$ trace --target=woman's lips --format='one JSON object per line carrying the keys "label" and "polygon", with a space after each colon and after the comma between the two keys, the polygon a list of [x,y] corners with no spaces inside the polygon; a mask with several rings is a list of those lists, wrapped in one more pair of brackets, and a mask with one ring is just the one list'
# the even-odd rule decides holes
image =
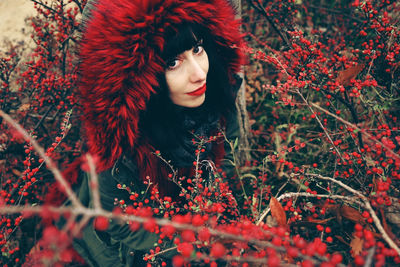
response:
{"label": "woman's lips", "polygon": [[195,96],[200,96],[204,94],[206,90],[206,84],[204,84],[204,85],[194,91],[193,91],[189,93],[187,93],[188,95]]}

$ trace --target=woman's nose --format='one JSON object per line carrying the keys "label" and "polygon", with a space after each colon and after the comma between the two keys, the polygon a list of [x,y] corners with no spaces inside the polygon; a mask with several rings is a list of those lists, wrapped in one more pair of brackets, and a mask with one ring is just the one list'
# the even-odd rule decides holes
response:
{"label": "woman's nose", "polygon": [[206,78],[207,74],[202,65],[202,63],[201,61],[194,58],[193,57],[191,61],[190,59],[189,69],[189,77],[190,81],[194,83],[199,82],[206,80]]}

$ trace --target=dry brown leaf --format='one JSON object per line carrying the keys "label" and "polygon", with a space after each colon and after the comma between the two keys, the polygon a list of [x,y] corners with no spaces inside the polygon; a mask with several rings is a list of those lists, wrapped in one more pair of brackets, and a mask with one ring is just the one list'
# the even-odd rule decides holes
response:
{"label": "dry brown leaf", "polygon": [[315,219],[311,216],[307,218],[307,222],[317,224],[325,224],[335,218],[336,217],[332,217],[324,219]]}
{"label": "dry brown leaf", "polygon": [[382,221],[382,224],[384,229],[393,241],[394,240],[398,245],[400,242],[396,235],[392,232],[392,228],[387,223],[386,219],[386,215],[383,209],[381,207],[380,209]]}
{"label": "dry brown leaf", "polygon": [[34,255],[36,253],[41,251],[40,245],[38,243],[34,246],[33,246],[28,255]]}
{"label": "dry brown leaf", "polygon": [[19,107],[18,111],[23,112],[25,112],[29,110],[30,108],[30,104],[28,103],[24,104],[23,104]]}
{"label": "dry brown leaf", "polygon": [[358,255],[362,252],[364,240],[354,235],[354,233],[353,232],[353,237],[350,243],[351,251],[352,256],[354,257]]}
{"label": "dry brown leaf", "polygon": [[392,205],[387,207],[386,208],[385,216],[390,223],[395,225],[398,227],[400,227],[400,211],[399,213],[400,207],[400,199],[392,197],[391,196]]}
{"label": "dry brown leaf", "polygon": [[359,65],[352,66],[347,69],[343,70],[338,73],[337,80],[340,84],[344,86],[348,86],[350,84],[350,80],[353,79],[361,72],[365,65],[363,64],[357,64]]}
{"label": "dry brown leaf", "polygon": [[19,170],[15,169],[13,169],[11,170],[14,175],[18,177],[20,177],[22,174]]}
{"label": "dry brown leaf", "polygon": [[365,224],[365,220],[364,218],[359,211],[354,208],[351,207],[346,205],[344,205],[340,207],[339,212],[341,216],[356,223],[363,225]]}
{"label": "dry brown leaf", "polygon": [[271,196],[270,204],[270,208],[272,217],[275,218],[279,226],[285,226],[287,225],[286,218],[286,214],[282,206],[276,198],[272,197]]}

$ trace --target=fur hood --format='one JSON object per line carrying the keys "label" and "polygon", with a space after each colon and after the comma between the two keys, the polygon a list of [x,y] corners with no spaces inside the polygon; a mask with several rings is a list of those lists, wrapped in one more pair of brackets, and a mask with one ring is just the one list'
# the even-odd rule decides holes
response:
{"label": "fur hood", "polygon": [[102,0],[91,1],[85,9],[83,22],[84,26],[80,47],[79,83],[78,88],[84,115],[83,120],[89,153],[98,157],[98,171],[104,170],[111,167],[126,149],[134,148],[140,134],[138,123],[140,112],[146,109],[146,105],[152,94],[157,93],[158,83],[157,78],[164,70],[161,55],[164,44],[164,32],[168,29],[173,28],[182,23],[197,23],[207,28],[215,37],[218,52],[227,64],[229,76],[234,83],[233,75],[239,71],[242,63],[242,56],[239,48],[241,44],[241,35],[239,31],[239,24],[235,17],[234,11],[227,1],[223,0]]}

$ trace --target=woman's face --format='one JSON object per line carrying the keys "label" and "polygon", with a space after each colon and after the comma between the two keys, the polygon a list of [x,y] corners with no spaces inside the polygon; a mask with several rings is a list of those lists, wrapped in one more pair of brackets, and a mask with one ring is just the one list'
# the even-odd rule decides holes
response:
{"label": "woman's face", "polygon": [[200,42],[200,43],[189,50],[187,50],[180,54],[175,58],[167,63],[167,67],[165,74],[166,81],[169,91],[169,97],[174,104],[185,107],[197,107],[203,104],[205,100],[206,82],[207,75],[209,68],[209,63],[207,54]]}

